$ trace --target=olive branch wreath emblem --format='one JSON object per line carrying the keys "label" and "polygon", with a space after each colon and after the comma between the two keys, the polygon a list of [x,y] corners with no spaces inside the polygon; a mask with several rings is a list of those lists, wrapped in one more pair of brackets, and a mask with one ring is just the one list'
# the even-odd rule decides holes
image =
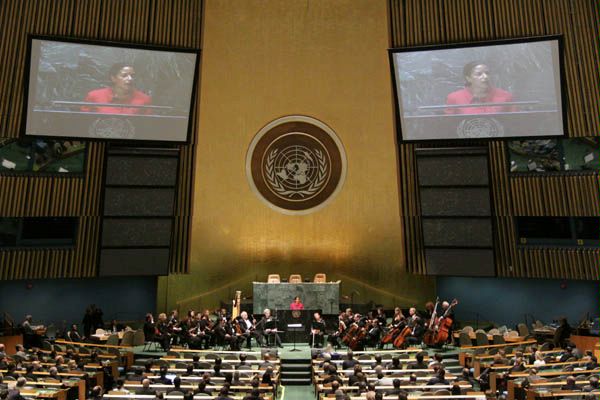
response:
{"label": "olive branch wreath emblem", "polygon": [[293,197],[297,195],[302,198],[313,195],[318,192],[326,180],[328,173],[328,165],[322,151],[318,149],[314,149],[315,154],[318,162],[318,168],[317,179],[311,182],[310,186],[306,189],[302,190],[290,190],[286,188],[277,180],[274,165],[274,161],[280,149],[274,148],[268,155],[265,169],[267,182],[276,193],[282,196]]}

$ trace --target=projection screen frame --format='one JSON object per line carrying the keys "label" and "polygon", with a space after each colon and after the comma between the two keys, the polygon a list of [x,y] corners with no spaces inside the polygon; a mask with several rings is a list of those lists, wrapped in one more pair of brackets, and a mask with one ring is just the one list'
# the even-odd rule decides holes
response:
{"label": "projection screen frame", "polygon": [[[197,107],[196,103],[199,98],[199,73],[201,49],[197,48],[141,43],[80,38],[71,36],[48,35],[28,34],[24,71],[22,112],[20,130],[20,137],[47,140],[62,140],[77,139],[92,142],[110,142],[133,146],[147,145],[187,145],[191,144],[192,127]],[[87,136],[66,136],[27,134],[27,129],[30,95],[30,80],[38,76],[38,65],[32,65],[32,48],[34,40],[85,45],[112,47],[124,49],[155,51],[170,53],[182,53],[193,54],[195,58],[192,81],[189,110],[187,112],[187,124],[185,140],[139,139],[93,137]]]}
{"label": "projection screen frame", "polygon": [[[388,48],[388,54],[392,85],[394,113],[394,122],[399,143],[438,143],[442,141],[456,141],[460,142],[476,140],[481,141],[505,141],[527,139],[557,139],[567,137],[568,127],[567,115],[568,101],[568,91],[566,85],[566,79],[564,45],[564,34],[554,34],[550,35],[506,38],[504,39],[424,45]],[[440,50],[462,49],[476,47],[482,47],[502,45],[542,42],[545,41],[556,41],[558,50],[556,67],[559,69],[558,74],[554,71],[557,79],[555,91],[561,97],[557,100],[562,109],[557,113],[562,119],[562,135],[523,135],[469,138],[453,137],[442,137],[419,139],[407,138],[403,130],[403,120],[401,99],[398,90],[399,84],[393,55],[399,53],[433,51]],[[497,114],[480,114],[484,115],[499,115]],[[456,117],[461,114],[452,114]]]}

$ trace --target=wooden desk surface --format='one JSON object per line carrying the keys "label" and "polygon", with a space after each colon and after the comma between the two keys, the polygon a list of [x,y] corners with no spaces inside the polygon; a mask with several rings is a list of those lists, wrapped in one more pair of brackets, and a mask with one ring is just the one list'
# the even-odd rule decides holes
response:
{"label": "wooden desk surface", "polygon": [[[505,334],[506,335],[502,335],[504,339],[507,343],[520,342],[526,339],[525,338],[524,336],[509,336]],[[457,331],[453,332],[453,337],[457,340],[460,336],[461,331]],[[470,331],[469,336],[471,340],[476,340],[476,334],[475,332],[471,332]],[[492,342],[493,340],[493,335],[487,334],[488,341]]]}

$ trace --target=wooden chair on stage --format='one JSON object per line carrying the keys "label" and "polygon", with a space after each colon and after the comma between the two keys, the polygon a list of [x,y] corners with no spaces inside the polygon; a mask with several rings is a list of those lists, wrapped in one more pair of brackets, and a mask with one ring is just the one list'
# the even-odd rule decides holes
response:
{"label": "wooden chair on stage", "polygon": [[267,279],[267,283],[279,283],[281,282],[280,275],[278,274],[269,274]]}
{"label": "wooden chair on stage", "polygon": [[293,274],[289,276],[288,282],[290,283],[294,283],[294,284],[298,283],[302,283],[302,276],[298,274]]}
{"label": "wooden chair on stage", "polygon": [[315,274],[313,282],[316,283],[325,283],[327,282],[326,275],[325,273],[319,273]]}

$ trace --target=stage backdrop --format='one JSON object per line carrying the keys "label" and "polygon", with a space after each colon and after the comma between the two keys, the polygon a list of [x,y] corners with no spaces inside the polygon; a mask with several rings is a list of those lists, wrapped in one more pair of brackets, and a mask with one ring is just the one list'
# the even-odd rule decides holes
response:
{"label": "stage backdrop", "polygon": [[[427,277],[406,275],[403,230],[400,215],[398,170],[390,72],[386,51],[389,46],[387,4],[385,0],[269,1],[240,1],[206,0],[205,5],[198,137],[197,142],[190,274],[160,278],[157,309],[215,308],[220,301],[233,298],[235,290],[243,290],[243,296],[251,295],[252,280],[265,280],[268,273],[278,273],[284,278],[295,272],[312,279],[316,272],[325,272],[330,280],[342,280],[341,294],[343,302],[365,303],[371,300],[390,306],[420,304],[434,297],[434,281]],[[272,178],[280,197],[285,196],[287,185],[304,184],[314,166],[316,182],[335,180],[329,197],[304,206],[300,211],[288,211],[263,199],[250,176]],[[263,134],[295,132],[305,133],[313,128],[293,124],[277,133],[278,119],[296,115],[305,116],[313,122],[315,136],[307,139],[337,146],[341,154],[329,154],[334,149],[311,147],[301,157],[275,163],[275,169],[269,170],[269,157],[278,155],[276,150],[296,148],[293,142],[282,144],[285,140],[299,139],[284,135],[279,149],[259,141]],[[248,152],[261,147],[265,152],[255,157],[267,170],[246,171]],[[306,186],[306,193],[325,188]]]}

